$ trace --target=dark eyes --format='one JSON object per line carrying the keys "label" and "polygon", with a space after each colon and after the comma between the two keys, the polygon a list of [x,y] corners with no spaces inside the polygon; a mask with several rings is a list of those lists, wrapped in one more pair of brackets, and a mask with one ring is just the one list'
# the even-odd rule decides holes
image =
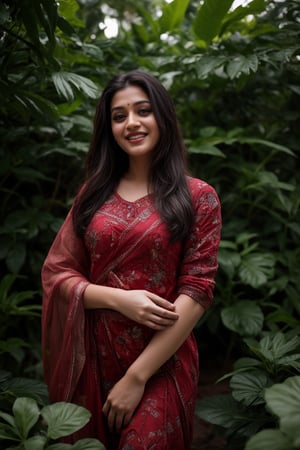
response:
{"label": "dark eyes", "polygon": [[123,114],[116,114],[112,116],[112,120],[116,122],[121,122],[123,119],[124,121],[125,115]]}
{"label": "dark eyes", "polygon": [[[128,114],[122,113],[115,113],[114,115],[113,113],[112,119],[113,121],[118,123],[121,122],[126,119],[127,115]],[[152,110],[149,108],[142,108],[137,111],[137,114],[142,117],[146,117],[152,113]]]}
{"label": "dark eyes", "polygon": [[144,108],[138,111],[139,115],[144,116],[145,116],[149,115],[152,111],[152,110],[148,108],[149,109]]}

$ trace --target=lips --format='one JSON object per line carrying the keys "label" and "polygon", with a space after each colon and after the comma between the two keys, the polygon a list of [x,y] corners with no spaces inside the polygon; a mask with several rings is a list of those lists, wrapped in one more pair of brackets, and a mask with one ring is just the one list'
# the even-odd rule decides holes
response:
{"label": "lips", "polygon": [[134,133],[136,134],[131,133],[133,134],[128,134],[126,137],[127,140],[132,141],[138,141],[144,138],[148,134],[144,133]]}

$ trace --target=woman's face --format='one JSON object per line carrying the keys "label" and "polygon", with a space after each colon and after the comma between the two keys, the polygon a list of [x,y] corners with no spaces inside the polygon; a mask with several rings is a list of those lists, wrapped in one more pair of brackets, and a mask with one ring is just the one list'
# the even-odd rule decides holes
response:
{"label": "woman's face", "polygon": [[116,92],[112,99],[111,106],[111,123],[113,136],[120,147],[128,154],[129,158],[138,158],[145,157],[149,158],[150,154],[157,145],[160,137],[160,133],[155,116],[152,110],[152,106],[148,97],[144,91],[140,87],[132,85],[120,90]]}

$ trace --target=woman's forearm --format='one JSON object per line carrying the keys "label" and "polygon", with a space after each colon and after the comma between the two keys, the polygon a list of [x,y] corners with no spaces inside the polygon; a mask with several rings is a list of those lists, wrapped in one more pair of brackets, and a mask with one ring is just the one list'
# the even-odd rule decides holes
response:
{"label": "woman's forearm", "polygon": [[121,301],[123,289],[111,287],[101,285],[89,284],[85,290],[83,298],[83,304],[85,309],[117,309],[117,304]]}
{"label": "woman's forearm", "polygon": [[176,311],[179,316],[178,320],[170,327],[156,333],[150,342],[144,350],[130,367],[127,372],[127,376],[135,378],[140,382],[146,383],[151,376],[176,352],[190,334],[200,318],[204,313],[204,308],[186,295],[182,294],[177,299],[175,303]]}
{"label": "woman's forearm", "polygon": [[175,311],[175,306],[167,300],[153,293],[143,290],[125,290],[117,288],[91,284],[86,287],[83,299],[83,304],[86,309],[110,309],[118,312],[131,319],[156,331],[161,330],[172,325],[178,319],[178,315]]}

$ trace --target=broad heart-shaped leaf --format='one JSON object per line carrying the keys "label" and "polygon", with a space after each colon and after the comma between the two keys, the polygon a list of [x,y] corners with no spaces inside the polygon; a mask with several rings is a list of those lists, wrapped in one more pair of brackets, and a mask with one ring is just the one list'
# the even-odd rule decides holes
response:
{"label": "broad heart-shaped leaf", "polygon": [[283,433],[279,430],[275,429],[273,430],[264,430],[251,437],[246,443],[245,450],[294,450],[295,448],[289,438],[283,435]]}
{"label": "broad heart-shaped leaf", "polygon": [[251,301],[245,301],[241,301],[231,306],[223,308],[221,312],[221,317],[223,322],[225,326],[231,330],[236,332],[243,336],[254,336],[258,334],[261,330],[263,325],[264,316],[262,310],[258,305]]}
{"label": "broad heart-shaped leaf", "polygon": [[46,406],[42,409],[41,414],[47,423],[48,427],[48,437],[52,439],[57,439],[61,437],[69,435],[83,427],[89,421],[91,414],[88,410],[84,408],[74,404],[66,402],[58,402],[51,405]]}
{"label": "broad heart-shaped leaf", "polygon": [[265,392],[265,398],[268,406],[271,411],[280,418],[283,418],[287,416],[298,415],[300,414],[300,376],[295,376],[287,378],[283,383],[275,384],[269,388]]}
{"label": "broad heart-shaped leaf", "polygon": [[241,263],[239,270],[239,275],[242,282],[255,288],[259,287],[266,283],[269,278],[273,276],[274,269],[275,259],[273,255],[269,253],[251,253],[253,254],[248,254],[243,257]]}
{"label": "broad heart-shaped leaf", "polygon": [[12,408],[15,419],[16,427],[18,428],[20,435],[24,439],[26,439],[31,429],[37,422],[39,418],[40,412],[36,401],[31,398],[24,397],[20,397],[15,400]]}
{"label": "broad heart-shaped leaf", "polygon": [[241,401],[244,405],[249,406],[253,406],[263,404],[265,403],[264,394],[265,388],[272,385],[272,383],[270,379],[264,371],[256,370],[250,370],[252,371],[238,373],[233,375],[230,381],[230,386],[232,390],[232,395],[237,401]]}
{"label": "broad heart-shaped leaf", "polygon": [[194,21],[193,24],[193,29],[196,35],[199,39],[204,41],[208,43],[216,36],[217,36],[221,28],[223,18],[231,7],[233,0],[205,0],[200,6]]}
{"label": "broad heart-shaped leaf", "polygon": [[47,441],[47,437],[45,436],[40,435],[36,435],[29,438],[23,443],[25,450],[39,450],[44,449],[45,445]]}

